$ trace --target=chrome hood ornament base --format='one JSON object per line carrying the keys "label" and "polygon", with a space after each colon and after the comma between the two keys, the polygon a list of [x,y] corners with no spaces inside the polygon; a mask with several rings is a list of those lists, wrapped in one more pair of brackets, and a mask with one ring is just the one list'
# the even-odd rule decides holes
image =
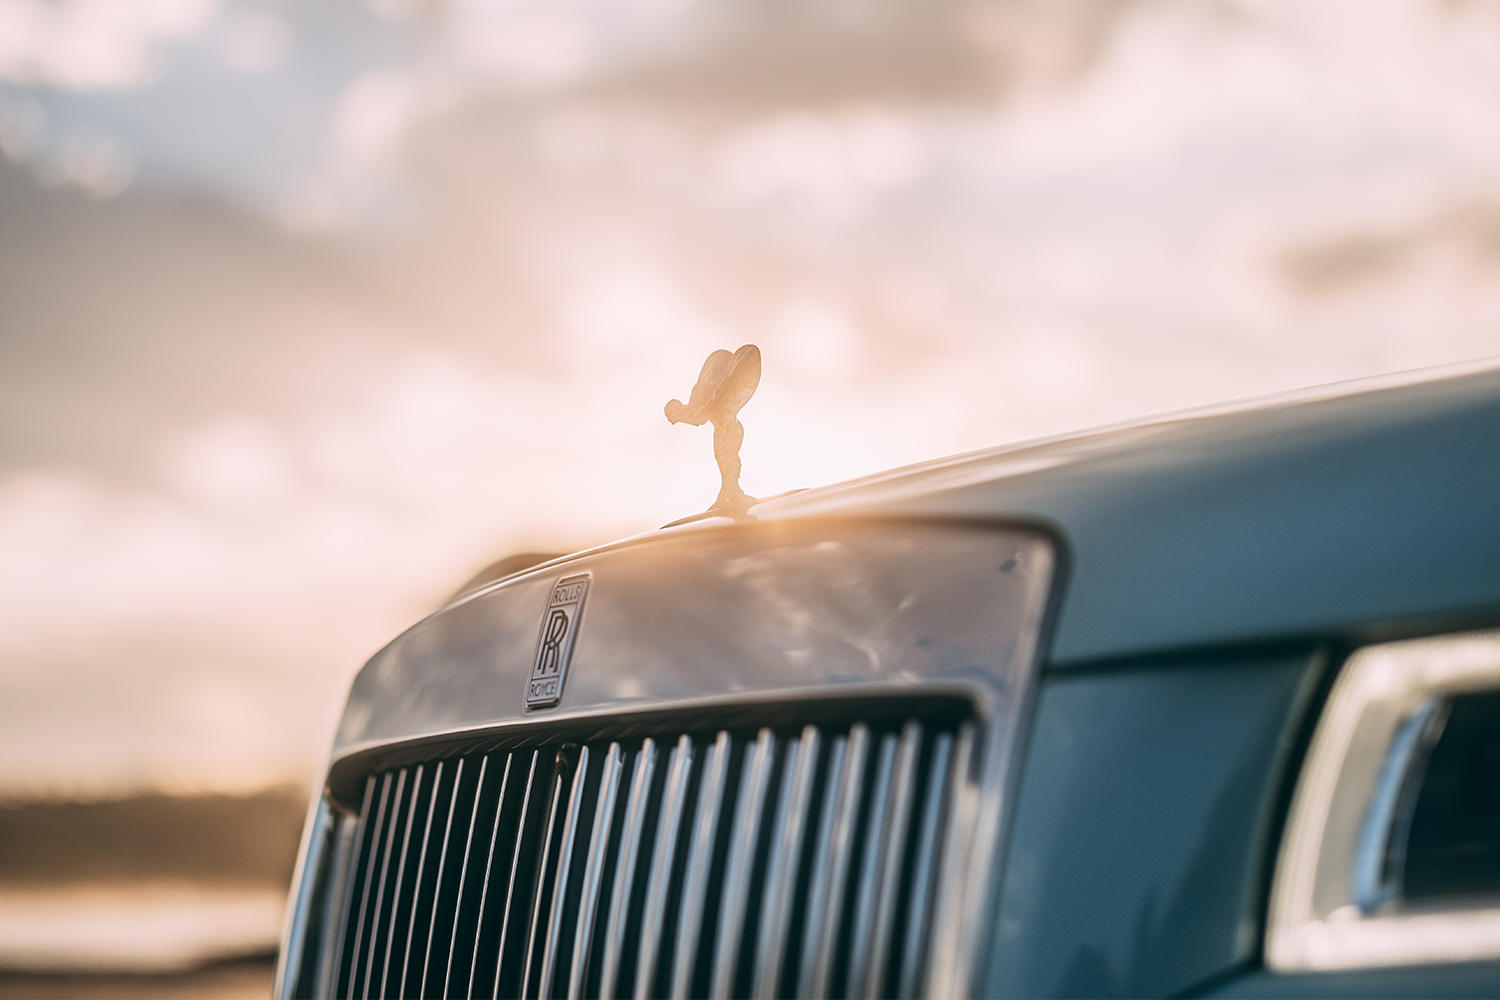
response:
{"label": "chrome hood ornament base", "polygon": [[665,405],[665,415],[672,424],[683,422],[696,426],[711,422],[714,428],[714,454],[721,473],[721,490],[706,514],[744,518],[757,499],[744,493],[739,484],[741,465],[739,452],[745,434],[736,414],[753,396],[761,376],[760,350],[754,345],[744,345],[732,355],[726,350],[716,350],[708,357],[686,404],[674,398]]}

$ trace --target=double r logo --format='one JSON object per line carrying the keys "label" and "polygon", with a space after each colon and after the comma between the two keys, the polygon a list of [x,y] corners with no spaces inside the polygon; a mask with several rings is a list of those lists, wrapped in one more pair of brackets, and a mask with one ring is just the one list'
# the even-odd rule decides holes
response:
{"label": "double r logo", "polygon": [[569,623],[569,616],[563,608],[553,608],[550,613],[544,633],[534,674],[539,675],[546,675],[557,673],[560,669],[562,645]]}
{"label": "double r logo", "polygon": [[555,706],[560,700],[582,612],[583,604],[591,578],[590,574],[583,573],[557,581],[553,586],[548,606],[543,614],[529,681],[526,689],[525,706],[528,710]]}

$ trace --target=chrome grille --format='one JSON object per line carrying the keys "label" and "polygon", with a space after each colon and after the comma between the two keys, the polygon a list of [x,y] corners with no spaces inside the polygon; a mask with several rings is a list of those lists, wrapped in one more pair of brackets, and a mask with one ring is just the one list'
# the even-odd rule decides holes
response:
{"label": "chrome grille", "polygon": [[921,990],[950,799],[971,768],[975,726],[910,719],[905,722],[685,734],[476,752],[383,770],[365,778],[359,811],[333,874],[336,898],[327,987],[339,997],[910,996]]}

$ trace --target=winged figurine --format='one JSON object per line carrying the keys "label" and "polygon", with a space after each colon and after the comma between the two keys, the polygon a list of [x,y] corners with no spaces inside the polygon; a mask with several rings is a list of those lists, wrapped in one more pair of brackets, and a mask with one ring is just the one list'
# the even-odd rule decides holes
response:
{"label": "winged figurine", "polygon": [[752,398],[760,380],[761,360],[759,349],[754,345],[744,345],[732,354],[726,350],[715,350],[706,360],[686,404],[675,398],[666,403],[665,414],[670,423],[687,423],[698,427],[709,421],[714,427],[714,454],[721,473],[722,488],[708,513],[742,516],[756,500],[743,492],[739,485],[741,466],[739,453],[744,434],[743,427],[737,418],[738,411]]}

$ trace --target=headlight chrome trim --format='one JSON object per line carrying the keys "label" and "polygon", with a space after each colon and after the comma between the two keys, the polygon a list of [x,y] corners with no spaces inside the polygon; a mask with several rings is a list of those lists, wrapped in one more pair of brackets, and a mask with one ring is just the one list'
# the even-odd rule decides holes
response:
{"label": "headlight chrome trim", "polygon": [[1266,965],[1287,973],[1500,959],[1500,906],[1458,904],[1403,908],[1383,870],[1388,844],[1404,838],[1411,803],[1408,777],[1421,765],[1440,727],[1445,697],[1500,689],[1500,631],[1482,631],[1364,646],[1351,655],[1333,686],[1314,734],[1293,796],[1273,878],[1266,935]]}

